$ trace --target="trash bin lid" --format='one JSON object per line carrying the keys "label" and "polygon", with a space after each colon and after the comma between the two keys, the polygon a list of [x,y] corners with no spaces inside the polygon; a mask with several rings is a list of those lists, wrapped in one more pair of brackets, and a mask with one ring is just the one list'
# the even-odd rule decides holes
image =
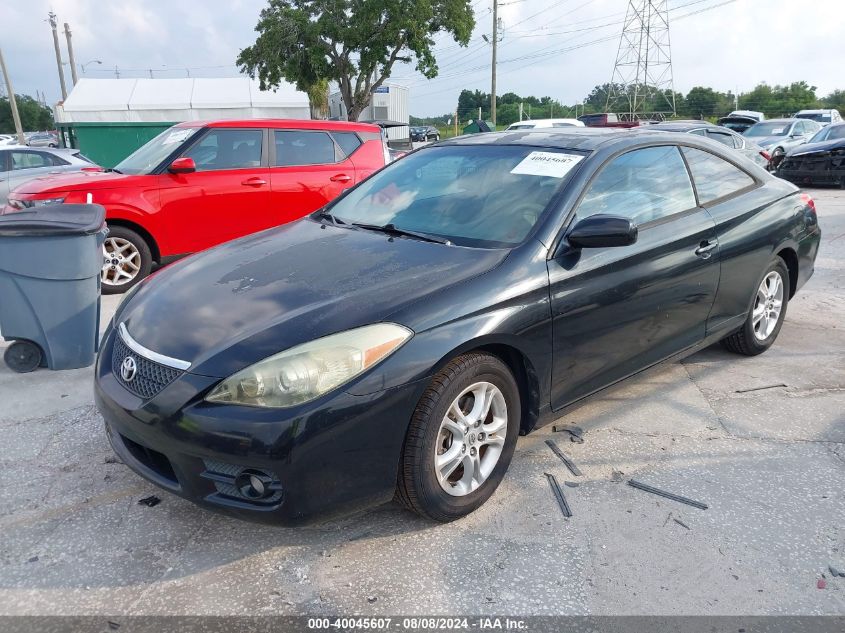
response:
{"label": "trash bin lid", "polygon": [[0,237],[24,236],[90,235],[96,233],[102,229],[105,221],[105,210],[103,206],[94,204],[56,204],[29,208],[0,216]]}

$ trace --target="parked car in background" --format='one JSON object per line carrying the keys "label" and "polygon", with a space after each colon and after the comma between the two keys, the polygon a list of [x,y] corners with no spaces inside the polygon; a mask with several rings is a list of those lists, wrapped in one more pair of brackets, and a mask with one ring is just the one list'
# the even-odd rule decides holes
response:
{"label": "parked car in background", "polygon": [[775,169],[788,151],[805,143],[820,129],[820,125],[814,121],[791,118],[772,119],[755,124],[743,132],[743,136],[750,139],[771,154],[771,166]]}
{"label": "parked car in background", "polygon": [[726,127],[738,133],[742,133],[755,124],[765,120],[765,114],[761,112],[745,110],[735,110],[725,117],[720,118],[717,122],[720,126]]}
{"label": "parked car in background", "polygon": [[807,110],[802,110],[795,114],[795,118],[808,119],[816,122],[823,126],[839,123],[843,121],[842,117],[837,109],[809,109]]}
{"label": "parked car in background", "polygon": [[556,128],[577,127],[585,127],[585,123],[579,119],[567,118],[551,118],[549,119],[525,120],[513,123],[506,128],[506,131],[519,130]]}
{"label": "parked car in background", "polygon": [[621,121],[616,113],[599,113],[597,114],[586,114],[577,118],[588,127],[603,127],[626,128],[639,127],[640,121]]}
{"label": "parked car in background", "polygon": [[380,128],[374,125],[333,121],[253,120],[181,123],[165,131],[106,172],[56,176],[26,183],[10,194],[7,209],[23,209],[48,200],[69,203],[85,202],[89,193],[95,203],[105,206],[110,232],[105,244],[102,284],[104,294],[124,292],[150,273],[151,265],[168,257],[197,252],[231,239],[289,222],[320,208],[347,189],[385,165],[388,159]]}
{"label": "parked car in background", "polygon": [[17,135],[9,135],[5,134],[0,136],[0,146],[19,145]]}
{"label": "parked car in background", "polygon": [[838,185],[845,190],[845,122],[825,126],[807,143],[789,151],[778,167],[777,176],[798,184],[823,185]]}
{"label": "parked car in background", "polygon": [[95,370],[95,399],[113,448],[124,464],[156,485],[213,510],[268,523],[300,524],[398,499],[408,508],[437,522],[459,519],[481,506],[503,481],[519,436],[560,417],[571,404],[658,363],[690,354],[718,341],[735,354],[763,354],[776,341],[791,299],[812,275],[821,235],[812,199],[725,146],[691,134],[570,129],[460,136],[420,149],[391,164],[319,212],[280,228],[230,243],[176,263],[141,284],[119,307],[104,335]]}
{"label": "parked car in background", "polygon": [[56,148],[60,145],[58,138],[55,134],[49,133],[37,133],[30,136],[27,140],[27,145],[31,147],[47,147]]}
{"label": "parked car in background", "polygon": [[415,142],[440,141],[440,132],[436,127],[430,126],[412,126],[410,129],[410,141]]}
{"label": "parked car in background", "polygon": [[[34,149],[24,146],[0,146],[0,208],[7,203],[9,192],[29,180],[49,175],[56,175],[68,172],[77,172],[86,168],[97,170],[97,166],[80,153],[79,149],[56,149],[44,148]],[[43,180],[33,187],[43,186]]]}
{"label": "parked car in background", "polygon": [[647,130],[659,130],[692,134],[705,137],[737,150],[762,167],[767,168],[772,156],[751,140],[729,129],[703,121],[689,120],[677,120],[649,125]]}

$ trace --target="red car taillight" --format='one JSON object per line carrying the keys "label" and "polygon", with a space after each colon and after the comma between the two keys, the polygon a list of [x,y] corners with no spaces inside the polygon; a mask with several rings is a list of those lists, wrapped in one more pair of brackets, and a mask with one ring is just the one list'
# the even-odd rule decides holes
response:
{"label": "red car taillight", "polygon": [[768,162],[772,161],[771,160],[771,154],[763,150],[764,151],[760,151],[760,155]]}
{"label": "red car taillight", "polygon": [[805,193],[801,193],[800,197],[802,201],[805,205],[807,207],[811,210],[813,216],[817,216],[816,204],[814,200],[809,194]]}

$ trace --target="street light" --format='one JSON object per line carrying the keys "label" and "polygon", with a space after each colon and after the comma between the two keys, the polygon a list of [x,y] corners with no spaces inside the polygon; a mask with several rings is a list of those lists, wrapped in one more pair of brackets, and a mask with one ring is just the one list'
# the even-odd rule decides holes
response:
{"label": "street light", "polygon": [[86,66],[87,66],[93,63],[100,65],[103,63],[102,61],[97,59],[93,59],[80,65],[82,71],[84,75],[86,71]]}

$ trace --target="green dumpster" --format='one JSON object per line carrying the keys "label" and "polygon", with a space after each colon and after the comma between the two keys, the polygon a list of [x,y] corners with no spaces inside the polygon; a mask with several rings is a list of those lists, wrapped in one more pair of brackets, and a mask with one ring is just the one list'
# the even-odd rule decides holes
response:
{"label": "green dumpster", "polygon": [[99,165],[108,168],[112,168],[134,151],[165,130],[175,124],[174,122],[58,122],[57,126],[62,146],[77,148],[88,158]]}

